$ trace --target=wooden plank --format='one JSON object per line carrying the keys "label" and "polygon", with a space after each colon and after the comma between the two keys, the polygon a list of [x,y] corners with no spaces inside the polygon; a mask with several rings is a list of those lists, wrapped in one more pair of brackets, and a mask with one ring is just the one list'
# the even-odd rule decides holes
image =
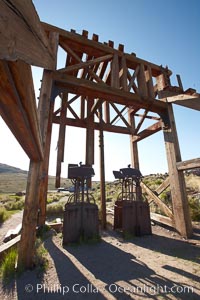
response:
{"label": "wooden plank", "polygon": [[140,129],[145,119],[148,112],[148,110],[145,110],[145,111],[140,120],[137,126],[134,131],[134,135],[136,135]]}
{"label": "wooden plank", "polygon": [[168,176],[156,190],[156,194],[159,195],[170,185],[169,178]]}
{"label": "wooden plank", "polygon": [[186,107],[192,109],[200,111],[200,96],[199,94],[193,95],[184,94],[180,94],[180,95],[170,97],[166,97],[165,101],[169,103],[171,103]]}
{"label": "wooden plank", "polygon": [[134,137],[133,135],[132,141],[135,142],[141,141],[143,139],[150,136],[155,133],[161,130],[162,128],[161,122],[160,121],[150,126],[136,135]]}
{"label": "wooden plank", "polygon": [[174,227],[174,223],[173,220],[168,217],[155,213],[150,213],[150,216],[151,220],[171,227]]}
{"label": "wooden plank", "polygon": [[185,181],[183,172],[177,170],[176,162],[181,161],[181,157],[178,140],[176,129],[175,121],[172,106],[172,104],[168,104],[168,112],[169,126],[163,130],[167,157],[169,173],[169,177],[171,190],[173,210],[176,230],[183,236],[189,238],[192,234],[192,227],[186,190]]}
{"label": "wooden plank", "polygon": [[85,69],[89,67],[94,66],[96,63],[100,63],[105,61],[109,61],[113,56],[114,55],[104,55],[106,56],[99,57],[95,59],[89,60],[85,62],[81,62],[81,63],[69,66],[65,67],[67,68],[60,69],[58,70],[59,72],[67,74],[68,73],[72,71],[78,70],[81,69]]}
{"label": "wooden plank", "polygon": [[[135,144],[132,140],[133,136],[133,134],[130,134],[130,146],[131,160],[131,164],[133,168],[140,169],[139,165],[139,161],[138,146],[136,141]],[[129,108],[128,111],[128,120],[130,125],[132,129],[132,132],[134,132],[135,128],[135,121],[134,112],[133,110]]]}
{"label": "wooden plank", "polygon": [[153,200],[158,206],[162,211],[164,214],[171,218],[173,218],[173,216],[172,212],[166,204],[156,195],[155,194],[146,184],[143,183],[145,182],[141,182],[140,184],[143,191],[144,192],[146,192],[148,196],[149,200]]}
{"label": "wooden plank", "polygon": [[[128,128],[120,126],[112,125],[104,123],[101,124],[103,131],[119,133],[124,134],[131,134],[131,130]],[[83,120],[80,119],[78,120],[67,117],[65,121],[65,124],[69,126],[71,126],[83,128],[87,128],[87,122],[85,119]],[[60,117],[58,116],[54,116],[53,118],[53,122],[56,124],[60,124]],[[94,122],[93,126],[95,130],[99,130],[100,128],[100,124],[96,122]]]}
{"label": "wooden plank", "polygon": [[200,158],[195,158],[197,159],[193,159],[179,162],[176,163],[177,169],[180,171],[193,169],[198,168],[200,168]]}
{"label": "wooden plank", "polygon": [[116,103],[124,105],[129,105],[135,108],[147,108],[151,111],[157,112],[157,113],[166,111],[167,104],[161,101],[145,99],[145,101],[141,99],[138,95],[119,90],[111,87],[104,84],[97,84],[84,79],[75,78],[71,76],[62,74],[58,72],[54,72],[53,76],[55,81],[55,85],[61,90],[64,91],[65,89],[69,92],[75,93],[76,94],[89,96],[93,98],[100,98],[109,101],[113,101]]}
{"label": "wooden plank", "polygon": [[7,125],[10,129],[30,159],[37,161],[42,159],[43,155],[42,143],[38,121],[35,96],[33,85],[32,75],[30,66],[25,63],[21,61],[16,62],[12,62],[0,61],[0,111],[3,118]]}
{"label": "wooden plank", "polygon": [[46,33],[45,33],[33,4],[31,0],[11,0],[9,1],[0,1],[0,9],[2,17],[0,19],[0,59],[4,59],[8,60],[13,61],[20,59],[30,64],[46,68],[47,69],[54,69],[54,60],[52,52]]}

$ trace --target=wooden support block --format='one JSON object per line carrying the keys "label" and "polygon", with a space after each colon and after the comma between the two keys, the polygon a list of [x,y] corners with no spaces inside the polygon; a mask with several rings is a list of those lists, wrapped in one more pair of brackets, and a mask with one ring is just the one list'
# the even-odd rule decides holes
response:
{"label": "wooden support block", "polygon": [[138,86],[139,93],[141,97],[148,97],[148,92],[146,80],[145,75],[145,69],[143,64],[141,64],[139,70],[137,78]]}
{"label": "wooden support block", "polygon": [[114,54],[113,59],[111,65],[111,87],[118,88],[119,88],[119,59],[117,54]]}

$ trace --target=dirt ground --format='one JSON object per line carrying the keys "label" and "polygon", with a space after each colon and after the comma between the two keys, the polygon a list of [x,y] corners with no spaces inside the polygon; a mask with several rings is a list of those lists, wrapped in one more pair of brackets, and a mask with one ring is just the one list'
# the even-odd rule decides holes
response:
{"label": "dirt ground", "polygon": [[191,299],[200,299],[200,224],[194,225],[194,237],[190,240],[185,240],[174,232],[156,225],[152,226],[153,234],[148,236],[139,237],[135,237],[129,240],[123,240],[121,234],[110,229],[101,232],[101,242],[93,244],[87,244],[63,247],[62,242],[61,235],[51,235],[44,243],[45,247],[48,251],[49,266],[45,274],[38,274],[36,270],[28,271],[24,273],[18,278],[14,280],[8,285],[4,286],[1,284],[0,299],[17,299],[21,300],[38,299],[109,299]]}

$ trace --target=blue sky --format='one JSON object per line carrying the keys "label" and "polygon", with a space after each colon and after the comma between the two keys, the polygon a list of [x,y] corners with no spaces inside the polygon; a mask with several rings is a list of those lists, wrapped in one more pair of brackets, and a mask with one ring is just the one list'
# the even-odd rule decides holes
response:
{"label": "blue sky", "polygon": [[[168,66],[173,72],[172,83],[176,84],[176,74],[180,74],[185,89],[191,87],[200,92],[200,61],[199,57],[200,49],[199,35],[200,29],[200,0],[194,0],[187,1],[181,0],[126,0],[122,1],[112,0],[93,1],[89,0],[82,1],[78,0],[71,1],[63,0],[54,1],[50,0],[34,0],[33,2],[40,18],[43,21],[68,30],[75,29],[79,34],[84,29],[89,31],[89,38],[94,33],[98,34],[101,42],[113,40],[117,48],[119,43],[124,44],[126,53],[134,52],[139,57],[153,62],[159,65]],[[182,156],[182,160],[190,159],[199,157],[200,142],[199,125],[199,112],[174,105],[174,110]],[[139,143],[140,168],[143,174],[166,172],[167,168],[163,134],[160,132]],[[105,133],[106,180],[113,180],[112,170],[122,168],[130,163],[129,136]],[[29,160],[0,119],[0,136],[3,143],[0,152],[1,157],[0,162],[5,163],[28,170]],[[71,162],[75,163],[84,160],[85,155],[83,130],[71,128],[67,128],[67,139],[72,141],[66,147],[66,159],[63,165],[62,176],[67,176],[67,164]],[[57,136],[57,127],[54,126],[51,151],[50,174],[55,176],[55,168]],[[96,156],[94,168],[98,178],[99,169],[98,152],[98,133],[96,133]],[[36,89],[36,95],[38,95],[39,83],[41,72],[34,71],[34,77]]]}

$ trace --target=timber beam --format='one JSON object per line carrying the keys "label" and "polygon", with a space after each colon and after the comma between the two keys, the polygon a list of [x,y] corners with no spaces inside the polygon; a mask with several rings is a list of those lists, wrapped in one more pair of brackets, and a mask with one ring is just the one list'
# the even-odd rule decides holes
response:
{"label": "timber beam", "polygon": [[161,101],[156,100],[148,97],[142,97],[138,95],[117,89],[109,86],[104,83],[98,83],[93,82],[83,79],[76,78],[68,75],[60,74],[59,72],[55,71],[53,74],[54,83],[56,88],[61,91],[64,91],[81,95],[88,96],[94,99],[98,98],[103,99],[106,101],[112,101],[115,103],[129,106],[133,107],[137,109],[143,108],[158,113],[166,113],[167,108],[167,104]]}
{"label": "timber beam", "polygon": [[197,159],[185,160],[187,161],[177,162],[176,165],[178,170],[180,171],[183,170],[181,171],[188,170],[198,168],[200,168],[200,158],[195,158]]}
{"label": "timber beam", "polygon": [[150,126],[136,135],[132,137],[132,142],[136,142],[140,141],[145,138],[150,136],[155,133],[161,130],[162,129],[162,125],[160,121],[159,121],[154,124]]}
{"label": "timber beam", "polygon": [[32,1],[28,0],[11,0],[9,1],[0,1],[0,9],[1,13],[0,24],[0,59],[3,59],[13,61],[20,59],[24,61],[29,64],[34,65],[48,69],[54,69],[54,58],[52,50],[50,46],[48,38],[41,24],[38,16]]}
{"label": "timber beam", "polygon": [[43,152],[42,143],[38,119],[35,96],[32,77],[31,68],[29,65],[21,61],[13,62],[0,61],[0,112],[2,117],[28,156],[28,157],[34,161],[38,161],[42,160],[43,156]]}

